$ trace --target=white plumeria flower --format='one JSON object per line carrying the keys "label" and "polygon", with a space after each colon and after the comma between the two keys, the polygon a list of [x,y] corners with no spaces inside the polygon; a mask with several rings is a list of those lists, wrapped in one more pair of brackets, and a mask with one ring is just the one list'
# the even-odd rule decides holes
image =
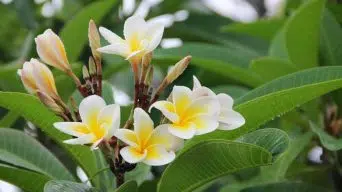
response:
{"label": "white plumeria flower", "polygon": [[55,81],[52,73],[48,67],[37,60],[32,58],[29,62],[25,62],[22,69],[19,69],[17,73],[20,77],[22,81],[24,86],[29,93],[34,94],[38,91],[40,91],[48,95],[53,98],[57,98],[58,96],[57,90],[55,85]]}
{"label": "white plumeria flower", "polygon": [[109,140],[114,134],[120,126],[120,108],[117,104],[106,105],[105,101],[101,97],[96,95],[92,95],[85,98],[81,102],[79,107],[79,111],[81,118],[82,122],[58,122],[53,125],[59,130],[67,134],[77,137],[73,139],[65,140],[64,143],[77,145],[76,144],[84,145],[82,144],[92,144],[91,149],[96,149],[100,142],[104,140]]}
{"label": "white plumeria flower", "polygon": [[217,128],[219,124],[217,119],[217,115],[220,109],[220,105],[216,97],[211,96],[207,96],[197,97],[189,88],[182,86],[174,86],[172,93],[172,101],[157,101],[150,107],[150,111],[154,107],[161,111],[166,118],[172,122],[171,124],[167,124],[168,130],[174,135],[181,138],[185,139],[189,139],[196,135],[206,134],[213,131]]}
{"label": "white plumeria flower", "polygon": [[154,22],[152,23],[147,23],[142,17],[138,16],[130,16],[125,22],[123,31],[125,39],[120,38],[119,36],[104,27],[99,27],[100,34],[111,44],[100,48],[97,50],[103,53],[116,54],[126,58],[127,60],[132,59],[136,60],[140,60],[145,53],[152,52],[159,44],[163,35],[164,30],[164,26],[162,24]]}
{"label": "white plumeria flower", "polygon": [[154,166],[158,166],[167,164],[174,160],[175,156],[175,151],[183,146],[183,140],[173,136],[168,131],[168,126],[164,125],[160,125],[154,129],[154,125],[152,120],[146,112],[140,108],[135,108],[134,113],[134,131],[126,129],[119,129],[115,134],[116,137],[128,145],[120,150],[120,153],[124,160],[129,163],[135,163],[142,162],[149,165]]}
{"label": "white plumeria flower", "polygon": [[202,86],[199,80],[194,76],[193,77],[194,84],[193,87],[193,93],[196,97],[211,96],[216,96],[219,102],[220,106],[220,111],[218,117],[218,119],[220,123],[219,129],[224,130],[232,130],[240,127],[245,124],[245,120],[243,116],[239,113],[233,110],[233,103],[234,103],[233,99],[229,95],[222,93],[216,95],[213,91],[206,87]]}

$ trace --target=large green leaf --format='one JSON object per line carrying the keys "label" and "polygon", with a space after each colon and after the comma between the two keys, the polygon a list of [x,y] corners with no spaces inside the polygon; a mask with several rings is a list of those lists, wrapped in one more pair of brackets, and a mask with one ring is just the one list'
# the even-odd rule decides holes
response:
{"label": "large green leaf", "polygon": [[195,65],[202,68],[206,69],[245,84],[251,86],[255,86],[260,83],[260,79],[250,71],[248,69],[249,63],[252,59],[262,56],[256,52],[246,49],[230,48],[221,46],[202,43],[185,43],[182,47],[178,48],[168,49],[159,49],[155,51],[154,58],[160,63],[165,63],[168,65],[173,64],[180,60],[183,57],[190,54],[192,57],[191,65]]}
{"label": "large green leaf", "polygon": [[323,187],[312,184],[300,182],[282,182],[280,183],[274,183],[266,185],[254,187],[251,187],[243,190],[240,192],[289,192],[287,191],[296,192],[323,192],[321,191],[328,192],[332,192],[332,190],[327,189]]}
{"label": "large green leaf", "polygon": [[43,191],[44,186],[47,181],[51,180],[51,178],[45,175],[39,173],[18,168],[2,164],[0,164],[0,179],[2,180],[10,183],[17,186],[26,191],[33,192],[39,192]]}
{"label": "large green leaf", "polygon": [[225,192],[240,191],[245,188],[259,186],[285,181],[285,176],[288,169],[295,159],[299,154],[310,142],[312,138],[313,134],[309,132],[295,138],[291,140],[289,146],[284,153],[281,154],[272,165],[261,167],[259,175],[247,181],[239,183],[233,183],[226,186],[222,188],[221,192]]}
{"label": "large green leaf", "polygon": [[179,155],[169,167],[164,171],[159,184],[158,191],[165,192],[172,191],[192,191],[220,177],[243,169],[271,164],[272,159],[272,155],[266,150],[258,146],[243,143],[221,140],[211,140],[209,141],[200,143],[192,148],[188,151]]}
{"label": "large green leaf", "polygon": [[137,183],[134,181],[129,181],[127,182],[122,185],[117,189],[116,188],[115,192],[137,192],[138,188]]}
{"label": "large green leaf", "polygon": [[262,79],[266,82],[270,81],[278,77],[286,75],[297,71],[298,69],[290,63],[288,61],[270,57],[261,57],[263,58],[258,58],[252,61],[250,66],[251,70],[258,74]]}
{"label": "large green leaf", "polygon": [[342,149],[342,139],[339,139],[334,137],[330,135],[323,129],[319,127],[313,123],[310,123],[311,130],[316,134],[317,134],[320,140],[322,145],[327,149],[332,151],[336,151]]}
{"label": "large green leaf", "polygon": [[47,182],[44,187],[44,192],[62,192],[60,191],[67,192],[96,192],[97,190],[85,184],[81,183],[77,183],[68,181],[58,180],[52,180],[48,182]]}
{"label": "large green leaf", "polygon": [[64,134],[53,127],[54,122],[62,121],[62,119],[58,117],[50,111],[35,97],[27,94],[10,92],[0,92],[0,106],[16,112],[39,127],[40,129],[56,142],[60,145],[76,160],[89,176],[94,175],[98,170],[96,167],[95,158],[93,154],[88,147],[82,146],[68,145],[61,142],[64,140],[72,138]]}
{"label": "large green leaf", "polygon": [[26,135],[22,132],[11,129],[0,129],[0,137],[2,141],[0,144],[0,160],[3,162],[35,171],[47,175],[52,178],[57,179],[74,180],[72,175],[57,158],[38,142],[30,136]]}
{"label": "large green leaf", "polygon": [[69,62],[73,62],[77,60],[85,45],[88,39],[88,24],[91,18],[97,23],[101,21],[106,14],[108,14],[113,7],[117,2],[117,0],[103,0],[101,1],[97,1],[92,3],[84,8],[73,17],[62,29],[60,35],[65,45],[68,56]]}
{"label": "large green leaf", "polygon": [[10,111],[8,111],[7,114],[2,117],[0,121],[0,128],[3,127],[3,128],[6,127],[11,127],[16,121],[19,117],[19,116],[16,112]]}
{"label": "large green leaf", "polygon": [[307,68],[314,67],[318,65],[318,57],[317,57],[319,42],[319,32],[321,19],[325,4],[325,0],[309,0],[302,5],[288,20],[283,28],[277,35],[273,41],[270,48],[270,55],[287,59],[293,63],[300,68],[304,69]]}
{"label": "large green leaf", "polygon": [[261,129],[244,135],[235,140],[235,141],[253,144],[262,147],[266,149],[274,156],[278,155],[285,151],[287,148],[289,143],[289,139],[286,133],[286,132],[283,131],[279,129],[271,128],[264,128],[266,129]]}
{"label": "large green leaf", "polygon": [[281,77],[257,88],[237,100],[235,109],[241,113],[246,118],[246,124],[240,128],[232,131],[224,131],[218,130],[214,132],[196,137],[188,142],[187,148],[200,141],[210,139],[233,139],[258,128],[261,125],[292,110],[297,107],[315,98],[342,87],[342,67],[333,66],[329,67],[322,67],[305,70]]}
{"label": "large green leaf", "polygon": [[233,85],[221,85],[219,86],[211,87],[211,88],[216,94],[223,93],[230,95],[233,99],[236,99],[244,95],[249,91],[251,90],[245,87]]}
{"label": "large green leaf", "polygon": [[249,23],[235,23],[222,27],[222,31],[227,32],[231,32],[245,34],[252,36],[258,37],[264,39],[268,41],[270,41],[274,36],[281,28],[285,22],[285,19],[274,19],[272,20],[259,20],[255,22]]}

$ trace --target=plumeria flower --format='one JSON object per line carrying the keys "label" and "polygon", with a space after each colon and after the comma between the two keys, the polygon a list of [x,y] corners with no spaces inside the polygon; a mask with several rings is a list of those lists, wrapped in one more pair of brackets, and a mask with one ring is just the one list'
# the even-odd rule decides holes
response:
{"label": "plumeria flower", "polygon": [[152,52],[159,44],[161,40],[164,30],[163,24],[158,23],[154,23],[150,24],[146,23],[142,17],[138,16],[131,16],[125,21],[124,28],[124,39],[120,38],[120,37],[109,30],[103,27],[99,27],[100,34],[111,44],[100,48],[97,50],[103,53],[116,54],[126,58],[128,60],[133,59],[139,61],[141,60],[142,56],[146,53]]}
{"label": "plumeria flower", "polygon": [[193,77],[194,84],[193,87],[193,94],[197,97],[199,98],[204,96],[216,96],[220,105],[220,111],[218,117],[218,119],[220,123],[219,129],[226,130],[232,130],[240,127],[245,124],[245,120],[243,116],[239,113],[233,110],[233,103],[234,103],[233,99],[229,95],[222,93],[218,94],[217,97],[216,95],[213,91],[206,87],[202,86],[199,80],[194,76]]}
{"label": "plumeria flower", "polygon": [[63,42],[61,40],[51,29],[47,29],[43,34],[39,35],[35,38],[37,52],[39,56],[44,62],[65,72],[69,72],[71,70],[67,57]]}
{"label": "plumeria flower", "polygon": [[160,125],[154,129],[154,125],[152,120],[146,112],[140,108],[135,108],[134,113],[134,131],[126,129],[120,129],[116,132],[115,136],[122,141],[128,145],[120,150],[121,155],[125,161],[132,164],[135,163],[142,162],[149,165],[156,166],[164,165],[169,163],[174,160],[175,156],[175,151],[179,149],[183,144],[183,140],[173,136],[168,131],[168,126],[164,125]]}
{"label": "plumeria flower", "polygon": [[172,93],[172,101],[157,101],[150,107],[150,111],[154,107],[161,111],[166,118],[171,121],[171,124],[167,124],[168,130],[174,135],[181,138],[186,139],[190,139],[195,135],[199,135],[211,132],[217,128],[219,124],[217,119],[217,115],[220,109],[219,103],[215,96],[207,96],[197,97],[189,88],[182,86],[174,86]]}
{"label": "plumeria flower", "polygon": [[38,91],[40,91],[48,95],[53,98],[57,98],[58,95],[53,75],[49,68],[45,65],[40,62],[36,59],[31,59],[30,61],[23,64],[23,68],[18,70],[18,74],[20,77],[25,87],[29,93],[34,94]]}
{"label": "plumeria flower", "polygon": [[77,137],[73,139],[65,140],[64,143],[77,145],[76,144],[84,145],[82,144],[92,144],[91,149],[96,149],[99,144],[104,140],[109,140],[113,136],[115,131],[119,128],[120,124],[120,108],[117,104],[106,105],[105,101],[101,97],[96,95],[92,95],[87,97],[82,100],[79,106],[79,111],[81,118],[82,122],[58,122],[53,125],[59,130],[67,134]]}

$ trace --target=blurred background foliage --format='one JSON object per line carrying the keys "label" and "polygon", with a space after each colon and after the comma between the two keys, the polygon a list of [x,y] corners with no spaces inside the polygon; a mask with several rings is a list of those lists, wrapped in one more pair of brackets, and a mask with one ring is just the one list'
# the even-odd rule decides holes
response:
{"label": "blurred background foliage", "polygon": [[[158,19],[164,22],[166,28],[161,47],[155,51],[153,61],[156,71],[154,82],[155,86],[159,84],[169,67],[183,57],[189,54],[194,57],[189,69],[174,83],[192,87],[192,76],[196,75],[205,85],[217,92],[223,92],[231,95],[241,103],[262,94],[256,91],[246,97],[242,97],[251,90],[279,77],[317,66],[338,66],[342,64],[342,6],[338,0],[319,1],[315,0],[289,0],[285,1],[271,0],[228,0],[224,1],[196,0],[129,0],[125,1],[113,0],[1,0],[0,9],[1,16],[0,29],[0,90],[8,92],[25,92],[21,82],[16,73],[25,61],[32,57],[36,57],[34,38],[48,28],[59,34],[65,44],[69,59],[75,71],[80,75],[82,64],[87,63],[90,51],[88,46],[87,31],[89,19],[93,19],[98,26],[104,26],[121,36],[124,20],[134,13],[143,15],[147,19]],[[300,109],[294,110],[279,118],[275,114],[264,127],[276,127],[285,131],[289,136],[291,141],[285,155],[276,163],[266,167],[244,170],[218,179],[203,187],[198,191],[341,191],[341,141],[337,139],[340,135],[340,131],[332,137],[323,131],[322,119],[332,110],[336,113],[339,121],[342,104],[342,92],[338,90],[303,105]],[[104,55],[104,78],[113,85],[114,101],[123,106],[130,106],[133,91],[132,75],[128,63],[121,58],[111,55]],[[14,111],[0,108],[0,127],[10,127],[21,130],[36,138],[51,151],[72,171],[76,166],[70,159],[54,142],[31,123],[23,119]],[[149,179],[140,185],[139,191],[155,191],[157,181],[150,179],[160,176],[163,168],[154,168],[151,173],[148,168],[140,168],[140,182]],[[72,81],[58,71],[54,72],[59,94],[67,101],[75,89]],[[322,126],[311,130],[307,120],[299,117],[304,111],[306,118]],[[282,89],[305,85],[305,81],[297,84],[285,83]],[[78,167],[78,174],[83,182],[87,180]],[[271,85],[263,92],[270,92],[278,90]],[[312,73],[303,73],[304,77],[312,78]],[[263,107],[254,109],[253,114],[263,110]],[[7,102],[5,97],[0,97],[1,103]],[[318,77],[315,81],[324,81]],[[274,171],[278,171],[275,179]],[[300,94],[295,97],[301,99]]]}

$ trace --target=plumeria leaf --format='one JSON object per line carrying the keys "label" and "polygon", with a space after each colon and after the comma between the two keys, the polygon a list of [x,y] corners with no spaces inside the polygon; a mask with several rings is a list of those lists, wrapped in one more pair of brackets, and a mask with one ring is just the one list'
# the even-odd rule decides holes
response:
{"label": "plumeria leaf", "polygon": [[136,192],[138,191],[138,187],[136,182],[131,180],[132,181],[129,181],[125,183],[117,189],[116,188],[115,192]]}
{"label": "plumeria leaf", "polygon": [[154,59],[156,59],[158,63],[175,63],[182,57],[191,53],[192,57],[191,65],[194,65],[219,74],[228,78],[232,79],[250,86],[255,86],[261,83],[260,78],[248,69],[249,63],[251,60],[261,56],[259,53],[251,51],[247,49],[236,47],[233,48],[221,46],[202,43],[185,43],[182,47],[178,48],[166,49],[157,49],[154,55]]}
{"label": "plumeria leaf", "polygon": [[319,35],[321,19],[323,12],[325,4],[325,0],[309,0],[302,5],[286,22],[283,28],[278,33],[272,42],[270,49],[270,56],[280,57],[288,60],[293,63],[300,68],[303,69],[318,66],[318,58],[317,56],[319,44]]}
{"label": "plumeria leaf", "polygon": [[250,66],[251,70],[258,74],[265,82],[267,82],[279,77],[298,71],[297,67],[285,60],[282,60],[278,58],[266,57],[263,57],[252,60],[252,61]]}
{"label": "plumeria leaf", "polygon": [[57,179],[74,180],[73,176],[59,160],[44,147],[38,142],[30,136],[26,135],[22,132],[11,129],[0,129],[0,137],[2,141],[0,144],[0,160],[9,164],[20,167],[24,168],[44,174],[52,178]]}
{"label": "plumeria leaf", "polygon": [[2,180],[10,183],[17,186],[26,191],[38,192],[43,191],[43,190],[45,183],[52,179],[46,175],[41,174],[36,172],[18,168],[3,164],[0,164],[0,179]]}
{"label": "plumeria leaf", "polygon": [[[85,32],[88,31],[88,24],[90,19],[91,19],[98,23],[102,20],[104,16],[110,12],[113,7],[118,1],[116,0],[108,0],[102,1],[94,2],[90,4],[77,13],[62,29],[60,35],[64,43],[67,53],[69,61],[72,62],[76,61],[81,53],[84,47],[88,41],[88,34]],[[74,33],[78,31],[82,31],[82,33]]]}
{"label": "plumeria leaf", "polygon": [[0,92],[0,106],[16,112],[22,116],[27,120],[38,126],[38,127],[52,139],[66,150],[71,156],[85,171],[89,176],[95,175],[99,171],[96,167],[95,158],[94,154],[90,151],[89,147],[83,146],[78,146],[63,144],[62,141],[71,138],[71,137],[64,134],[53,127],[53,123],[58,122],[62,120],[50,111],[35,97],[27,94],[10,92]]}
{"label": "plumeria leaf", "polygon": [[67,192],[98,192],[98,190],[87,185],[82,183],[77,183],[68,181],[58,180],[52,180],[48,182],[47,182],[44,187],[44,192],[62,192],[60,191]]}
{"label": "plumeria leaf", "polygon": [[252,36],[258,37],[264,39],[268,41],[272,40],[274,36],[281,28],[284,24],[285,23],[285,19],[272,19],[270,20],[260,20],[250,23],[236,23],[230,24],[226,26],[223,26],[221,30],[224,32],[229,32],[245,34]]}
{"label": "plumeria leaf", "polygon": [[[297,182],[291,182],[289,181],[287,182],[274,183],[270,184],[261,186],[247,188],[241,191],[242,192],[271,192],[275,191],[280,192],[289,192],[287,191],[296,192],[301,192],[306,191],[315,192],[319,192],[323,191],[327,192],[331,192],[334,191],[314,184],[309,183]],[[224,192],[224,190],[221,191]]]}
{"label": "plumeria leaf", "polygon": [[170,191],[192,191],[220,177],[243,169],[261,166],[269,164],[272,162],[272,155],[267,150],[255,145],[243,143],[221,140],[210,140],[199,144],[198,144],[185,153],[180,154],[173,163],[170,164],[163,174],[160,181],[158,191],[166,192]]}
{"label": "plumeria leaf", "polygon": [[279,129],[271,128],[264,128],[266,129],[261,129],[244,135],[235,140],[235,141],[253,144],[262,147],[266,149],[274,156],[276,156],[284,152],[287,148],[289,143],[289,139],[286,133],[286,132],[283,131]]}
{"label": "plumeria leaf", "polygon": [[313,99],[321,96],[327,93],[342,87],[342,67],[334,66],[330,67],[322,67],[305,70],[281,77],[259,87],[251,91],[247,94],[237,100],[234,108],[243,115],[246,120],[246,124],[242,127],[232,131],[222,131],[218,130],[214,132],[201,136],[197,136],[188,143],[183,151],[192,145],[204,140],[211,139],[233,139],[258,128],[265,123],[288,112]]}
{"label": "plumeria leaf", "polygon": [[332,151],[336,151],[342,149],[342,139],[339,139],[334,137],[330,135],[323,129],[319,127],[313,123],[310,123],[311,130],[316,134],[317,134],[323,146],[327,149]]}
{"label": "plumeria leaf", "polygon": [[246,87],[233,85],[221,85],[219,86],[211,87],[211,88],[216,94],[223,93],[230,95],[233,99],[236,99],[244,95],[250,91],[250,89]]}

